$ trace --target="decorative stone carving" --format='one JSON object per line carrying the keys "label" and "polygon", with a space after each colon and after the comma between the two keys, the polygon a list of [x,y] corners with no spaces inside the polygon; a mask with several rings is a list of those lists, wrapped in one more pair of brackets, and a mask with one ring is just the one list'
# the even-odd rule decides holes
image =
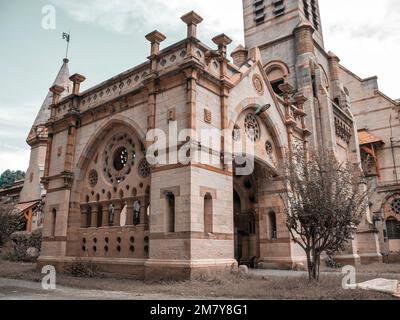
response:
{"label": "decorative stone carving", "polygon": [[89,185],[93,188],[97,185],[98,181],[98,174],[96,170],[91,170],[88,177],[89,183]]}
{"label": "decorative stone carving", "polygon": [[247,136],[250,140],[250,141],[255,142],[259,140],[260,136],[260,127],[258,122],[254,114],[248,114],[245,119],[245,129]]}
{"label": "decorative stone carving", "polygon": [[396,214],[400,215],[400,198],[397,198],[393,200],[391,204],[392,211]]}
{"label": "decorative stone carving", "polygon": [[204,109],[204,121],[209,124],[211,124],[212,120],[212,114],[210,110],[206,109]]}
{"label": "decorative stone carving", "polygon": [[128,175],[130,174],[135,163],[136,156],[136,152],[135,145],[133,138],[126,133],[122,133],[116,135],[108,142],[104,151],[103,161],[103,172],[107,180],[113,184],[118,184],[125,180]]}
{"label": "decorative stone carving", "polygon": [[253,85],[255,89],[259,95],[263,95],[264,93],[264,87],[263,80],[260,75],[256,74],[255,74],[252,79]]}
{"label": "decorative stone carving", "polygon": [[270,141],[266,141],[265,146],[266,152],[269,156],[270,155],[273,153],[273,146],[271,142]]}
{"label": "decorative stone carving", "polygon": [[147,178],[150,176],[151,170],[150,166],[146,158],[143,158],[140,162],[138,168],[138,173],[141,178]]}

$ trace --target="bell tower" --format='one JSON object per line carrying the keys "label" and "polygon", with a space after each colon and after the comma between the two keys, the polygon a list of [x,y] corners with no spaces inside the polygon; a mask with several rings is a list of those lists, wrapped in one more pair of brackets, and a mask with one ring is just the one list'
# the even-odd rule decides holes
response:
{"label": "bell tower", "polygon": [[307,22],[314,28],[314,39],[320,47],[324,47],[319,7],[318,0],[243,0],[245,40],[246,47],[260,47],[261,50],[264,46],[276,41],[281,41],[286,37],[292,36],[294,30],[299,23],[303,22]]}
{"label": "bell tower", "polygon": [[[243,0],[245,40],[246,51],[258,46],[264,69],[273,89],[278,96],[283,96],[282,88],[290,88],[292,99],[305,96],[304,110],[306,114],[306,124],[310,134],[308,141],[313,148],[318,149],[323,148],[334,152],[338,160],[342,162],[349,161],[356,164],[360,163],[359,146],[357,129],[352,112],[347,90],[341,80],[340,60],[333,52],[326,52],[324,44],[318,0]],[[361,258],[370,257],[379,260],[379,247],[365,248],[362,241],[355,241],[345,254],[337,258],[357,263]],[[376,243],[377,235],[372,232],[373,228],[368,214],[359,229],[360,239],[368,238],[371,243]]]}

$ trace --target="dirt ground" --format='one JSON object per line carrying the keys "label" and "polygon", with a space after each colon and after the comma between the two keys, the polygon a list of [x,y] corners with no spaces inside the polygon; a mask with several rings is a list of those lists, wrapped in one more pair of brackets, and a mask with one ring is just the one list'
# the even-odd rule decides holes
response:
{"label": "dirt ground", "polygon": [[[353,300],[381,300],[394,299],[391,295],[360,290],[342,290],[342,275],[333,273],[328,275],[324,273],[319,283],[310,284],[305,276],[296,277],[264,276],[247,275],[243,276],[231,276],[201,281],[171,282],[158,282],[140,281],[125,279],[117,279],[103,275],[96,278],[78,278],[64,274],[57,274],[57,285],[78,289],[102,290],[120,292],[126,292],[137,296],[156,293],[160,295],[165,295],[166,299],[173,297],[207,298],[211,299],[218,298],[255,299],[302,299]],[[17,263],[0,260],[0,278],[16,279],[37,282],[42,281],[42,275],[35,269],[35,264],[25,263]],[[386,278],[400,279],[400,265],[373,265],[358,270],[357,279],[358,283],[380,277],[384,273]]]}

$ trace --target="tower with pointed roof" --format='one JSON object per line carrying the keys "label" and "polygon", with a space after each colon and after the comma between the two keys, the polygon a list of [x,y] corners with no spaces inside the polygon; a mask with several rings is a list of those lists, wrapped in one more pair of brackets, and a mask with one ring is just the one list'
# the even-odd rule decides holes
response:
{"label": "tower with pointed roof", "polygon": [[[53,93],[49,91],[46,96],[41,106],[26,140],[31,149],[30,156],[29,166],[27,170],[23,188],[21,192],[18,206],[25,215],[27,219],[27,227],[28,231],[35,229],[41,225],[43,218],[40,211],[41,203],[44,199],[45,194],[45,190],[41,181],[44,174],[48,135],[46,124],[50,117],[50,109],[53,99]],[[68,66],[69,60],[65,58],[53,84],[65,88],[61,96],[64,97],[71,93],[72,85],[69,79],[70,75]]]}

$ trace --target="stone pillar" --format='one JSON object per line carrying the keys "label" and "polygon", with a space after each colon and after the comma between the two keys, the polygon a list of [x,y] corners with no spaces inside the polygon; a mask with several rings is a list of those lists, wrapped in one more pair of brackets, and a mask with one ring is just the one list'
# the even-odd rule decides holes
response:
{"label": "stone pillar", "polygon": [[73,117],[70,122],[68,132],[66,150],[64,168],[64,172],[72,172],[73,170],[73,162],[75,149],[77,130],[77,121],[79,120],[74,117]]}
{"label": "stone pillar", "polygon": [[147,210],[146,203],[144,195],[142,198],[141,196],[139,200],[141,205],[140,208],[140,225],[144,225],[145,223],[147,211],[146,208]]}
{"label": "stone pillar", "polygon": [[102,227],[108,227],[109,225],[109,203],[104,203],[102,209]]}
{"label": "stone pillar", "polygon": [[192,11],[181,17],[181,19],[182,21],[187,24],[187,38],[197,38],[197,25],[203,21],[203,18],[193,11]]}
{"label": "stone pillar", "polygon": [[133,207],[134,201],[133,199],[129,199],[128,201],[127,199],[127,204],[126,221],[126,225],[129,226],[133,225]]}
{"label": "stone pillar", "polygon": [[91,228],[97,228],[98,211],[98,207],[97,204],[90,207],[92,208],[91,215]]}
{"label": "stone pillar", "polygon": [[151,43],[151,50],[149,59],[151,63],[150,73],[151,71],[151,73],[157,70],[157,57],[159,53],[160,49],[160,43],[164,41],[167,38],[163,34],[156,30],[145,36],[147,40]]}
{"label": "stone pillar", "polygon": [[122,207],[122,203],[120,202],[116,202],[114,205],[114,217],[113,226],[120,226],[120,220]]}
{"label": "stone pillar", "polygon": [[86,228],[88,227],[87,223],[88,215],[88,207],[86,206],[82,206],[81,209],[81,228]]}
{"label": "stone pillar", "polygon": [[[151,43],[151,50],[150,55],[148,58],[150,61],[150,73],[146,79],[145,84],[147,88],[148,96],[148,120],[147,129],[148,131],[155,128],[155,123],[156,93],[155,80],[157,76],[158,57],[160,49],[160,43],[166,39],[164,35],[156,30],[146,35],[146,39]],[[147,142],[148,145],[152,142]]]}
{"label": "stone pillar", "polygon": [[185,71],[187,79],[186,95],[187,113],[187,128],[189,129],[196,130],[196,103],[197,87],[198,73],[197,69],[191,68],[189,68],[185,70]]}
{"label": "stone pillar", "polygon": [[51,93],[52,91],[53,96],[52,97],[52,105],[50,106],[51,110],[51,118],[54,119],[55,115],[55,107],[58,103],[60,99],[61,95],[65,90],[62,86],[54,85],[49,89]]}
{"label": "stone pillar", "polygon": [[[50,172],[50,165],[52,149],[53,136],[52,129],[50,128],[48,128],[49,131],[48,136],[46,152],[45,161],[44,177],[48,177]],[[45,183],[45,186],[47,190],[47,183]]]}
{"label": "stone pillar", "polygon": [[79,95],[80,93],[80,84],[86,80],[86,78],[82,75],[75,73],[77,74],[72,75],[69,79],[73,82],[73,87],[72,94],[75,95]]}
{"label": "stone pillar", "polygon": [[[228,85],[229,81],[229,78],[227,74],[227,67],[228,63],[227,54],[227,46],[233,41],[228,37],[224,33],[213,38],[212,40],[218,47],[218,51],[220,55],[219,61],[220,65],[220,72],[221,88],[220,92],[221,114],[221,130],[223,131],[229,127],[228,114],[228,105],[229,89],[232,88]],[[221,152],[225,157],[225,142],[224,137],[221,137]],[[224,162],[224,169],[228,169]]]}

